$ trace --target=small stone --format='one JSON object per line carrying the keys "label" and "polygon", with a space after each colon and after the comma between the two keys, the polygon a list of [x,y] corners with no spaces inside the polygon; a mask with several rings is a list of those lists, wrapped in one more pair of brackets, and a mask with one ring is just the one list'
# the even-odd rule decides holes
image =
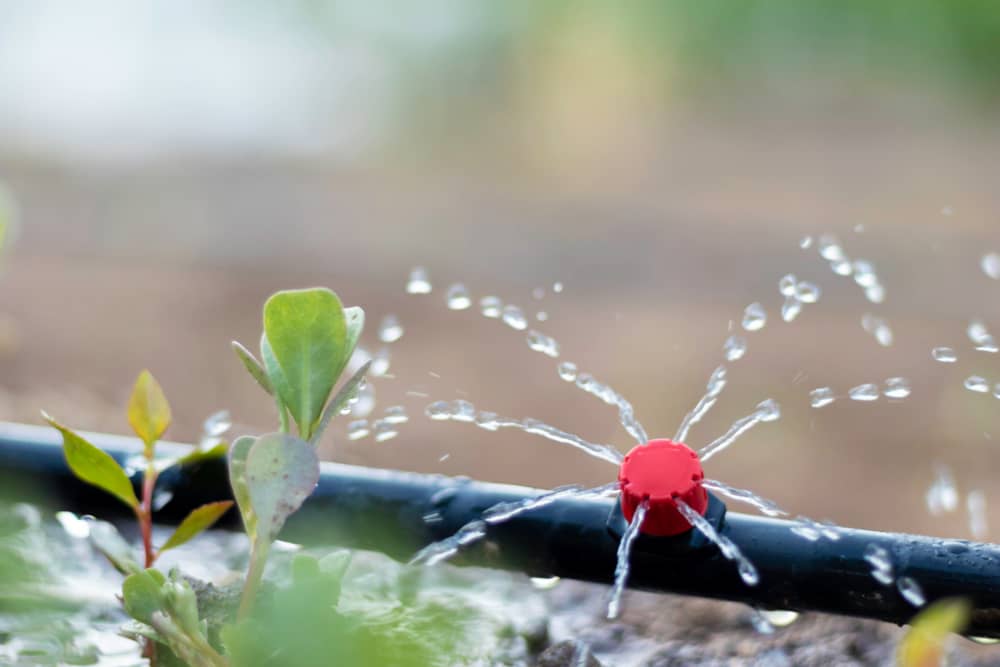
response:
{"label": "small stone", "polygon": [[[550,647],[542,653],[537,663],[537,667],[576,667],[581,664],[591,667],[603,667],[602,663],[592,655],[583,643],[571,640],[565,640]],[[587,650],[587,658],[585,663],[580,663],[579,659],[581,650]]]}

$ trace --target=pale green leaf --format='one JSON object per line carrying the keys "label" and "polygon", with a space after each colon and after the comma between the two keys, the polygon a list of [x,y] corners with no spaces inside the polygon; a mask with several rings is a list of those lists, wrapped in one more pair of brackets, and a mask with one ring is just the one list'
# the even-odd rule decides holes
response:
{"label": "pale green leaf", "polygon": [[234,501],[220,501],[203,505],[191,511],[164,544],[160,548],[160,553],[185,543],[204,530],[212,525],[232,507]]}
{"label": "pale green leaf", "polygon": [[[363,308],[356,306],[344,308],[344,313],[347,330],[347,340],[345,364],[353,354],[365,324],[365,314]],[[343,371],[342,367],[337,374],[338,378]]]}
{"label": "pale green leaf", "polygon": [[229,472],[230,482],[236,502],[242,516],[246,532],[253,542],[256,538],[257,532],[256,528],[257,524],[250,497],[246,476],[246,461],[250,450],[257,439],[251,436],[243,436],[236,439],[231,446],[229,453]]}
{"label": "pale green leaf", "polygon": [[124,580],[122,588],[123,596],[123,603],[126,611],[132,618],[147,624],[151,624],[153,612],[162,611],[164,604],[163,589],[166,579],[162,573],[154,569],[147,569],[141,572],[130,575]]}
{"label": "pale green leaf", "polygon": [[314,489],[318,481],[320,472],[319,462],[315,449],[302,439],[285,434],[275,433],[262,436],[253,444],[246,459],[246,478],[250,499],[260,532],[258,537],[268,541],[276,539],[287,518],[297,510]]}
{"label": "pale green leaf", "polygon": [[146,445],[147,456],[151,455],[153,445],[163,434],[171,422],[171,410],[163,391],[159,384],[148,370],[144,370],[138,377],[133,389],[128,406],[128,420],[134,431]]}
{"label": "pale green leaf", "polygon": [[275,355],[265,333],[262,333],[260,344],[261,355],[271,386],[275,388],[273,395],[276,402],[282,432],[288,432],[288,421],[287,406],[282,396],[292,393],[292,390]]}
{"label": "pale green leaf", "polygon": [[971,612],[971,606],[968,600],[953,598],[937,601],[919,613],[913,620],[911,626],[901,641],[897,650],[897,666],[902,667],[938,667],[943,664],[946,642],[951,634],[960,632],[967,626]]}
{"label": "pale green leaf", "polygon": [[[306,440],[310,437],[334,386],[349,357],[347,325],[343,308],[337,295],[325,288],[278,292],[270,297],[264,307],[264,330],[267,343],[281,372],[280,382],[270,378],[299,428],[299,435]],[[265,358],[265,365],[270,375],[271,367]]]}
{"label": "pale green leaf", "polygon": [[267,393],[273,395],[274,390],[268,377],[267,373],[261,364],[246,347],[236,341],[232,341],[231,345],[234,351],[248,372]]}
{"label": "pale green leaf", "polygon": [[321,438],[330,421],[340,412],[356,393],[373,361],[369,360],[348,380],[326,407],[322,417],[314,432],[310,442],[315,445]]}
{"label": "pale green leaf", "polygon": [[122,536],[114,525],[104,521],[93,521],[90,526],[89,538],[94,547],[104,555],[118,571],[124,574],[133,574],[143,569],[135,558],[134,551]]}
{"label": "pale green leaf", "polygon": [[63,448],[67,463],[74,474],[83,481],[98,487],[118,498],[133,509],[139,508],[139,502],[130,480],[119,464],[108,454],[57,422],[43,411],[42,416],[50,425],[59,430],[63,437]]}

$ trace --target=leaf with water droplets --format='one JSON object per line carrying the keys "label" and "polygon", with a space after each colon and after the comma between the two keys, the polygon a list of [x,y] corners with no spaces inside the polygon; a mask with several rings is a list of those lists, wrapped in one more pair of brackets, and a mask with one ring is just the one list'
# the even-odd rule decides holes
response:
{"label": "leaf with water droplets", "polygon": [[116,497],[134,510],[140,506],[131,482],[123,469],[110,455],[59,423],[42,411],[42,417],[53,427],[60,431],[63,437],[63,448],[67,463],[74,474],[83,481],[100,488]]}
{"label": "leaf with water droplets", "polygon": [[162,389],[156,380],[148,370],[144,370],[139,375],[134,386],[128,405],[128,420],[134,431],[145,444],[147,458],[152,457],[153,445],[163,434],[171,422],[171,410]]}
{"label": "leaf with water droplets", "polygon": [[896,655],[898,667],[936,667],[943,664],[946,641],[951,634],[961,632],[968,623],[971,612],[970,602],[963,599],[944,599],[935,603],[916,616],[910,628],[899,644]]}
{"label": "leaf with water droplets", "polygon": [[232,341],[231,345],[234,351],[246,369],[262,388],[266,392],[270,395],[274,395],[274,389],[266,371],[261,364],[246,347],[236,341]]}
{"label": "leaf with water droplets", "polygon": [[[264,307],[264,330],[266,344],[262,344],[266,367],[271,381],[298,426],[301,437],[306,439],[310,437],[336,381],[350,357],[350,337],[343,307],[338,297],[328,289],[317,288],[278,292],[270,297]],[[274,374],[275,362],[280,371]]]}
{"label": "leaf with water droplets", "polygon": [[174,532],[160,548],[160,553],[172,548],[182,545],[194,537],[199,533],[210,527],[224,515],[233,505],[233,501],[220,501],[203,505],[191,511]]}
{"label": "leaf with water droplets", "polygon": [[330,422],[345,406],[351,398],[355,396],[373,361],[369,360],[348,380],[326,407],[325,411],[310,440],[311,444],[317,444]]}
{"label": "leaf with water droplets", "polygon": [[122,588],[124,606],[126,611],[132,618],[147,624],[151,624],[153,614],[162,610],[165,604],[163,588],[167,578],[156,569],[148,569],[131,575],[124,580]]}
{"label": "leaf with water droplets", "polygon": [[245,467],[247,489],[260,533],[258,537],[271,541],[275,539],[289,516],[296,511],[315,488],[320,474],[319,461],[314,447],[302,439],[287,434],[273,433],[259,437],[250,448],[246,458]]}

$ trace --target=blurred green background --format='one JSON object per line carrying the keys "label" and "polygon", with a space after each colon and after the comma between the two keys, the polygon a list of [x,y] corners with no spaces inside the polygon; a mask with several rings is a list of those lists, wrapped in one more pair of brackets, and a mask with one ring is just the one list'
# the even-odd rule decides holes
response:
{"label": "blurred green background", "polygon": [[[785,417],[754,432],[708,466],[708,474],[771,496],[793,511],[862,526],[969,536],[964,510],[931,518],[923,504],[937,462],[951,466],[962,493],[980,488],[997,509],[999,401],[961,386],[972,373],[1000,382],[1000,359],[973,351],[964,330],[978,316],[999,332],[998,285],[978,268],[984,252],[1000,250],[999,121],[1000,10],[992,2],[466,2],[131,2],[112,0],[73,5],[46,0],[0,0],[0,175],[18,199],[22,224],[0,283],[0,418],[35,422],[40,407],[81,428],[124,431],[123,406],[132,378],[146,366],[161,380],[176,411],[175,439],[195,438],[202,418],[226,406],[242,429],[271,429],[270,409],[227,349],[229,339],[255,340],[263,299],[275,289],[324,283],[368,310],[373,331],[383,314],[397,313],[407,332],[392,346],[392,378],[376,380],[379,408],[402,403],[412,416],[393,440],[347,442],[341,425],[325,451],[338,460],[537,485],[610,481],[615,471],[568,449],[530,437],[426,420],[421,411],[433,399],[463,398],[506,415],[537,417],[594,440],[629,447],[612,411],[559,380],[552,361],[528,350],[523,335],[470,311],[448,312],[443,293],[455,281],[549,316],[533,325],[560,340],[564,356],[629,396],[650,433],[669,437],[720,360],[728,326],[753,300],[765,304],[771,321],[731,370],[730,388],[690,444],[705,443],[767,396],[780,400]],[[889,296],[877,306],[798,241],[824,233],[838,234],[849,256],[873,260]],[[839,401],[821,411],[809,408],[808,390],[832,385],[837,391],[899,375],[910,378],[915,394],[902,403]],[[780,323],[777,281],[788,272],[822,285],[824,295],[792,324]],[[407,296],[402,287],[414,265],[427,266],[436,289],[425,297]],[[866,312],[889,320],[896,342],[884,349],[859,324]],[[958,365],[935,364],[929,350],[941,344],[960,350]]]}

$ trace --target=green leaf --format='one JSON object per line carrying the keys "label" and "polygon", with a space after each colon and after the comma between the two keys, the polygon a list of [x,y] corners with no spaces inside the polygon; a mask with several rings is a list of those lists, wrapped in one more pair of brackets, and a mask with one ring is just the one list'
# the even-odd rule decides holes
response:
{"label": "green leaf", "polygon": [[897,650],[897,666],[902,667],[937,667],[943,663],[946,640],[951,634],[960,632],[967,626],[971,612],[971,606],[968,600],[956,598],[938,600],[919,613],[914,619],[910,628],[901,641]]}
{"label": "green leaf", "polygon": [[319,423],[315,429],[310,441],[314,445],[318,443],[330,422],[357,392],[373,361],[369,360],[343,386],[327,406]]}
{"label": "green leaf", "polygon": [[124,580],[122,589],[124,606],[126,611],[132,618],[147,624],[152,624],[152,616],[154,612],[162,611],[164,605],[163,586],[167,580],[162,573],[154,569],[147,569],[143,571],[129,576]]}
{"label": "green leaf", "polygon": [[271,395],[275,394],[266,372],[261,364],[246,347],[236,341],[232,341],[231,345],[234,351],[252,377],[254,378],[264,391]]}
{"label": "green leaf", "polygon": [[[365,322],[365,315],[364,311],[361,307],[353,306],[344,308],[344,313],[347,330],[347,345],[345,361],[345,367],[347,362],[353,354],[363,329]],[[336,374],[339,376],[343,368]]]}
{"label": "green leaf", "polygon": [[164,544],[160,548],[160,553],[185,543],[204,530],[210,527],[232,507],[234,501],[220,501],[203,505],[190,512]]}
{"label": "green leaf", "polygon": [[230,448],[229,455],[229,476],[233,494],[243,519],[246,531],[251,541],[255,541],[257,534],[257,522],[251,502],[246,476],[246,460],[252,446],[256,443],[257,439],[251,436],[243,436],[236,439]]}
{"label": "green leaf", "polygon": [[267,348],[272,352],[281,372],[278,378],[271,375],[272,365],[265,359],[271,381],[298,426],[300,436],[305,440],[310,437],[331,392],[350,355],[346,317],[339,298],[330,290],[323,288],[278,292],[270,297],[264,307],[264,330]]}
{"label": "green leaf", "polygon": [[[229,450],[229,445],[224,442],[220,442],[210,447],[204,449],[200,448],[194,448],[186,454],[173,460],[166,460],[163,465],[163,469],[176,465],[184,466],[224,457]],[[157,459],[158,469],[160,468],[159,464],[162,459]]]}
{"label": "green leaf", "polygon": [[319,462],[315,449],[302,439],[285,434],[275,433],[262,436],[252,445],[246,459],[246,478],[250,499],[260,533],[258,537],[270,542],[276,539],[287,518],[297,510],[314,489],[318,481],[320,472]]}
{"label": "green leaf", "polygon": [[267,338],[266,333],[262,333],[260,345],[262,358],[270,383],[275,389],[273,396],[276,402],[282,432],[288,432],[288,421],[287,406],[282,396],[289,394],[292,390],[287,381],[280,365]]}
{"label": "green leaf", "polygon": [[133,574],[144,570],[135,558],[132,548],[121,535],[115,526],[105,521],[94,521],[90,527],[89,538],[94,547],[104,555],[118,571],[124,574]]}
{"label": "green leaf", "polygon": [[136,495],[131,482],[121,466],[108,454],[57,422],[43,411],[41,416],[62,434],[64,452],[67,463],[74,474],[83,481],[98,487],[120,499],[124,503],[134,509],[138,509],[140,503]]}
{"label": "green leaf", "polygon": [[171,411],[166,398],[159,384],[148,370],[144,370],[138,377],[133,389],[128,406],[128,420],[134,431],[143,441],[146,447],[146,457],[151,457],[153,444],[161,437],[171,422]]}

